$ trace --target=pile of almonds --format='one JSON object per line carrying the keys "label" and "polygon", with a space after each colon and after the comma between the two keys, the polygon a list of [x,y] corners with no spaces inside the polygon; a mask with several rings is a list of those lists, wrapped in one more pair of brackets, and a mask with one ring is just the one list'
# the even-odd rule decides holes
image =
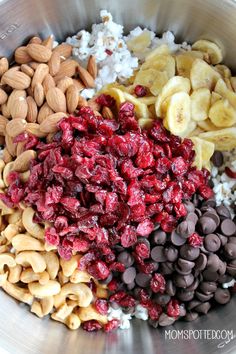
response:
{"label": "pile of almonds", "polygon": [[82,89],[95,87],[95,79],[97,75],[97,65],[93,56],[89,58],[87,69],[83,68],[78,62],[71,58],[72,48],[69,44],[64,43],[53,48],[53,38],[51,35],[43,41],[38,37],[33,37],[26,46],[17,47],[14,54],[15,64],[9,68],[9,64],[8,59],[4,57],[0,59],[0,76],[1,80],[0,93],[0,145],[6,145],[3,154],[3,158],[5,163],[12,161],[15,157],[20,155],[24,149],[24,143],[20,142],[14,144],[14,138],[22,133],[28,133],[40,138],[45,137],[51,133],[55,133],[57,122],[68,114],[73,113],[76,109],[80,107],[94,104],[94,109],[99,110],[98,106],[93,99],[88,102],[80,95]]}

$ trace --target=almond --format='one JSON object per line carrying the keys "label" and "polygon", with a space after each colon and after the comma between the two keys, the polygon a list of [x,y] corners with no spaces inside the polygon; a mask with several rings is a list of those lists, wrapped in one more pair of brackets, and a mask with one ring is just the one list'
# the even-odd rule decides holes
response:
{"label": "almond", "polygon": [[60,56],[66,59],[70,57],[72,53],[72,46],[66,43],[62,43],[64,44],[61,44],[57,46],[53,49],[53,52],[57,52]]}
{"label": "almond", "polygon": [[28,44],[27,47],[28,54],[32,57],[32,59],[38,62],[43,63],[47,63],[50,58],[52,54],[52,51],[46,47],[41,44],[37,44],[33,43],[34,44]]}
{"label": "almond", "polygon": [[31,86],[33,90],[34,88],[37,83],[42,84],[42,83],[46,76],[49,72],[49,68],[47,64],[39,64],[36,69],[34,75],[32,79]]}
{"label": "almond", "polygon": [[14,89],[11,93],[9,97],[7,102],[7,106],[9,110],[9,114],[10,112],[9,106],[10,107],[12,105],[13,101],[21,97],[26,98],[26,91],[24,90],[18,90]]}
{"label": "almond", "polygon": [[7,58],[4,57],[0,59],[0,76],[2,76],[9,68],[9,63]]}
{"label": "almond", "polygon": [[64,78],[59,81],[58,80],[57,87],[64,93],[65,93],[68,87],[72,85],[73,85],[73,79],[69,77],[64,77]]}
{"label": "almond", "polygon": [[26,126],[26,131],[31,134],[39,138],[44,138],[47,134],[41,131],[40,129],[40,125],[36,123],[28,123]]}
{"label": "almond", "polygon": [[8,96],[4,90],[0,88],[0,105],[5,103],[7,101],[8,97]]}
{"label": "almond", "polygon": [[32,59],[28,53],[27,48],[26,46],[20,46],[22,47],[18,47],[15,51],[14,55],[16,63],[20,64],[24,64],[28,63],[33,60]]}
{"label": "almond", "polygon": [[75,85],[70,85],[72,86],[69,86],[66,92],[66,95],[67,109],[69,113],[73,113],[76,109],[77,107],[79,94],[77,89]]}
{"label": "almond", "polygon": [[50,74],[47,74],[43,82],[43,86],[45,94],[46,94],[49,89],[55,87],[55,82],[53,78]]}
{"label": "almond", "polygon": [[30,167],[30,163],[35,157],[36,159],[37,153],[33,150],[26,150],[18,156],[14,162],[13,166],[13,170],[17,171],[18,172],[22,172],[27,171]]}
{"label": "almond", "polygon": [[53,114],[55,112],[48,106],[47,102],[45,102],[40,109],[38,114],[37,121],[40,125],[41,124],[43,120],[47,118],[48,116]]}
{"label": "almond", "polygon": [[37,68],[40,64],[40,63],[33,61],[29,63],[29,66],[34,70],[38,69]]}
{"label": "almond", "polygon": [[84,84],[86,88],[91,88],[95,87],[95,82],[93,78],[89,72],[84,68],[82,66],[78,65],[77,70],[79,74],[80,78]]}
{"label": "almond", "polygon": [[27,116],[26,118],[27,122],[34,123],[37,121],[38,110],[37,105],[33,97],[29,96],[26,99],[28,106]]}
{"label": "almond", "polygon": [[75,60],[69,59],[68,59],[61,63],[59,72],[57,74],[54,78],[54,79],[56,83],[63,78],[67,76],[67,77],[71,77],[75,75],[76,71],[77,66],[78,68],[78,64]]}
{"label": "almond", "polygon": [[13,140],[12,136],[11,138],[7,133],[5,136],[6,147],[9,152],[13,158],[16,154],[16,144],[14,144]]}
{"label": "almond", "polygon": [[31,43],[37,44],[41,44],[42,43],[42,39],[40,37],[36,36],[35,36],[31,38],[28,44],[33,44]]}
{"label": "almond", "polygon": [[26,89],[28,96],[33,97],[34,97],[34,93],[32,87],[28,87],[30,88],[27,88],[27,91]]}
{"label": "almond", "polygon": [[61,61],[59,53],[54,51],[52,54],[52,55],[48,63],[49,69],[50,74],[53,76],[55,76],[59,71],[61,63]]}
{"label": "almond", "polygon": [[28,105],[26,99],[23,97],[19,97],[12,101],[11,102],[9,105],[9,109],[12,119],[16,119],[18,118],[25,119],[27,115],[28,107]]}
{"label": "almond", "polygon": [[13,158],[12,157],[10,153],[6,147],[3,149],[3,160],[5,163],[6,164],[12,161]]}
{"label": "almond", "polygon": [[28,65],[26,64],[22,64],[21,67],[21,71],[27,75],[32,78],[34,74],[34,70]]}
{"label": "almond", "polygon": [[38,83],[37,83],[34,88],[34,99],[38,107],[42,106],[42,105],[44,101],[45,96],[44,91],[42,84]]}
{"label": "almond", "polygon": [[1,106],[1,111],[3,115],[7,118],[10,118],[11,117],[9,109],[6,103],[2,105]]}
{"label": "almond", "polygon": [[46,47],[51,50],[52,50],[53,46],[54,37],[55,36],[51,35],[49,36],[44,40],[42,41],[42,45]]}
{"label": "almond", "polygon": [[2,83],[4,83],[15,89],[19,89],[19,90],[28,88],[30,86],[31,80],[29,76],[24,73],[20,71],[16,71],[16,69],[14,68],[12,68],[3,74],[2,79]]}
{"label": "almond", "polygon": [[13,138],[22,133],[25,131],[26,125],[27,124],[26,120],[18,118],[17,119],[11,120],[7,123],[6,128],[6,132],[9,136]]}
{"label": "almond", "polygon": [[77,88],[79,92],[83,90],[84,88],[85,90],[85,86],[80,79],[73,79],[73,84],[76,85]]}
{"label": "almond", "polygon": [[8,124],[9,120],[2,115],[0,115],[0,135],[5,135],[6,131],[6,125]]}
{"label": "almond", "polygon": [[105,107],[105,105],[102,110],[102,115],[104,119],[114,119],[114,117],[113,113],[109,107]]}
{"label": "almond", "polygon": [[96,79],[98,70],[96,60],[94,56],[92,55],[90,55],[87,66],[87,70],[91,75],[94,78],[92,79]]}
{"label": "almond", "polygon": [[16,151],[16,155],[17,157],[25,151],[25,147],[26,141],[22,141],[22,142],[17,143]]}
{"label": "almond", "polygon": [[66,112],[66,99],[64,94],[60,89],[55,87],[56,88],[53,88],[49,89],[46,95],[46,99],[48,104],[52,109],[55,112]]}
{"label": "almond", "polygon": [[77,108],[78,107],[79,108],[84,106],[88,106],[88,104],[87,100],[83,97],[79,95],[78,100]]}
{"label": "almond", "polygon": [[49,116],[44,120],[43,121],[40,125],[40,130],[45,133],[54,133],[58,131],[57,123],[63,118],[67,116],[64,112],[58,112]]}

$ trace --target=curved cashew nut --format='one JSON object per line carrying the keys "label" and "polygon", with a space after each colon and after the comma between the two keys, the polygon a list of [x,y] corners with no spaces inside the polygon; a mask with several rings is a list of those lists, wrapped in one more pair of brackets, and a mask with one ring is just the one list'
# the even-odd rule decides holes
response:
{"label": "curved cashew nut", "polygon": [[63,273],[66,277],[70,277],[78,266],[79,259],[82,257],[78,255],[73,255],[70,260],[67,261],[62,258],[60,260],[60,264],[62,268]]}
{"label": "curved cashew nut", "polygon": [[45,271],[44,271],[40,273],[36,273],[30,268],[26,268],[28,269],[23,270],[20,277],[21,282],[26,283],[30,283],[35,281],[39,281],[40,284],[43,285],[47,283],[48,283],[49,279],[49,274]]}
{"label": "curved cashew nut", "polygon": [[5,253],[9,251],[9,246],[5,244],[3,245],[1,245],[0,248],[0,254],[1,254]]}
{"label": "curved cashew nut", "polygon": [[46,268],[49,275],[50,279],[55,279],[58,273],[60,265],[59,262],[58,256],[53,252],[44,252],[43,255],[44,258],[46,263]]}
{"label": "curved cashew nut", "polygon": [[0,163],[0,188],[5,188],[5,183],[3,179],[3,171],[5,167],[5,163],[1,158]]}
{"label": "curved cashew nut", "polygon": [[46,263],[43,257],[40,253],[33,251],[25,251],[18,253],[15,259],[17,264],[19,264],[25,267],[31,266],[33,270],[35,273],[39,273],[43,272],[46,268]]}
{"label": "curved cashew nut", "polygon": [[57,246],[48,244],[49,243],[45,243],[45,251],[49,252],[55,250],[57,250]]}
{"label": "curved cashew nut", "polygon": [[19,282],[20,280],[20,278],[22,270],[22,266],[17,264],[15,267],[13,267],[9,268],[9,272],[8,279],[9,282],[14,284]]}
{"label": "curved cashew nut", "polygon": [[13,214],[12,214],[8,216],[7,215],[7,220],[9,224],[14,224],[14,225],[18,223],[20,220],[21,222],[22,216],[22,210],[18,209],[16,209]]}
{"label": "curved cashew nut", "polygon": [[54,299],[53,301],[53,296],[49,296],[44,298],[39,301],[34,300],[32,305],[31,308],[31,312],[36,314],[37,316],[41,318],[49,314],[53,309]]}
{"label": "curved cashew nut", "polygon": [[31,305],[33,300],[33,297],[28,290],[28,289],[18,287],[18,286],[7,281],[1,287],[11,296],[20,301],[28,304]]}
{"label": "curved cashew nut", "polygon": [[87,306],[89,307],[83,308],[82,307],[75,310],[75,312],[79,317],[82,322],[84,322],[90,320],[96,320],[102,323],[102,324],[106,324],[108,321],[107,316],[99,314],[92,305]]}
{"label": "curved cashew nut", "polygon": [[96,291],[96,295],[98,298],[102,298],[104,299],[108,298],[108,290],[105,289],[101,287],[97,287]]}
{"label": "curved cashew nut", "polygon": [[2,287],[5,283],[7,281],[8,275],[8,271],[2,274],[0,274],[0,286]]}
{"label": "curved cashew nut", "polygon": [[13,214],[15,210],[14,209],[9,207],[1,200],[0,201],[0,208],[2,217],[4,215],[6,215]]}
{"label": "curved cashew nut", "polygon": [[41,284],[37,282],[33,282],[28,285],[29,290],[32,295],[37,297],[39,298],[43,298],[56,295],[60,293],[61,288],[60,283],[54,280],[49,280],[47,284],[45,285],[41,285]]}
{"label": "curved cashew nut", "polygon": [[58,279],[61,285],[63,285],[69,282],[69,277],[66,277],[61,270],[60,272],[59,270],[58,275]]}
{"label": "curved cashew nut", "polygon": [[93,298],[93,294],[91,290],[87,285],[83,284],[76,284],[68,283],[62,286],[60,294],[56,295],[54,298],[54,304],[56,308],[57,308],[66,302],[66,298],[73,294],[73,301],[75,296],[76,299],[77,297],[78,305],[78,306],[83,307],[87,307],[92,302]]}
{"label": "curved cashew nut", "polygon": [[30,170],[20,173],[20,180],[25,183],[26,182],[28,181],[30,174]]}
{"label": "curved cashew nut", "polygon": [[19,232],[19,227],[16,225],[12,224],[8,224],[7,226],[2,233],[3,236],[10,242],[11,242],[13,237],[17,235]]}
{"label": "curved cashew nut", "polygon": [[13,255],[9,253],[4,253],[6,254],[0,254],[0,273],[4,273],[4,267],[6,266],[10,268],[11,267],[12,267],[16,266],[16,262]]}
{"label": "curved cashew nut", "polygon": [[80,326],[81,322],[78,316],[77,315],[72,313],[74,307],[69,305],[69,306],[65,303],[55,312],[51,315],[51,318],[55,320],[65,324],[66,325],[71,329],[78,329]]}
{"label": "curved cashew nut", "polygon": [[22,218],[23,225],[25,228],[30,234],[38,239],[44,239],[44,228],[38,224],[36,224],[33,220],[34,215],[35,211],[30,207],[28,207],[23,211]]}
{"label": "curved cashew nut", "polygon": [[9,187],[7,186],[9,186],[9,181],[8,183],[7,178],[9,174],[13,169],[14,162],[10,162],[6,164],[3,170],[3,179],[5,186]]}
{"label": "curved cashew nut", "polygon": [[92,276],[86,272],[85,271],[81,271],[77,269],[76,268],[70,277],[70,282],[73,283],[85,283],[90,282],[90,281],[92,278]]}
{"label": "curved cashew nut", "polygon": [[11,242],[12,242],[13,247],[15,248],[17,252],[24,251],[44,251],[44,244],[39,240],[29,235],[25,234],[18,234],[13,237]]}

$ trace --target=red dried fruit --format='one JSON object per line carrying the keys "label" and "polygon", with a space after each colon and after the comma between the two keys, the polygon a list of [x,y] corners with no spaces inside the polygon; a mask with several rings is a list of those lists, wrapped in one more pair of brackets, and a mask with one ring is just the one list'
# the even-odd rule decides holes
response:
{"label": "red dried fruit", "polygon": [[199,193],[204,199],[208,199],[212,197],[213,196],[213,192],[211,188],[208,186],[204,184],[202,184],[198,189]]}
{"label": "red dried fruit", "polygon": [[87,269],[88,273],[92,275],[94,277],[99,280],[103,280],[107,278],[109,276],[110,272],[106,264],[102,261],[97,261],[92,263],[87,267]]}
{"label": "red dried fruit", "polygon": [[147,95],[147,88],[145,86],[141,85],[136,85],[134,89],[134,93],[139,97],[143,97]]}
{"label": "red dried fruit", "polygon": [[130,295],[126,295],[126,296],[119,300],[118,302],[121,307],[131,307],[135,306],[135,299]]}
{"label": "red dried fruit", "polygon": [[137,229],[137,231],[138,235],[143,236],[147,236],[152,232],[154,228],[154,223],[147,219],[138,224]]}
{"label": "red dried fruit", "polygon": [[187,240],[190,245],[194,247],[201,247],[203,244],[203,236],[202,238],[199,234],[195,233],[194,233],[190,236],[189,236]]}
{"label": "red dried fruit", "polygon": [[150,301],[148,308],[148,313],[151,320],[158,320],[160,316],[163,311],[162,307],[158,304],[151,302]]}
{"label": "red dried fruit", "polygon": [[99,95],[96,99],[96,102],[102,106],[111,107],[115,105],[115,101],[114,98],[109,95],[103,94]]}
{"label": "red dried fruit", "polygon": [[167,314],[168,316],[177,318],[180,314],[180,308],[178,300],[175,299],[171,299],[167,305]]}
{"label": "red dried fruit", "polygon": [[59,240],[60,242],[59,235],[57,233],[55,228],[51,227],[50,227],[45,230],[45,240],[48,244],[56,246],[60,245],[59,244]]}
{"label": "red dried fruit", "polygon": [[149,248],[145,243],[140,242],[139,241],[135,247],[135,251],[137,254],[139,256],[144,259],[147,258],[149,258],[150,253],[150,249]]}
{"label": "red dried fruit", "polygon": [[135,244],[137,240],[137,236],[135,228],[133,226],[127,225],[129,226],[125,226],[122,230],[121,237],[121,245],[126,248],[127,248]]}
{"label": "red dried fruit", "polygon": [[155,273],[152,278],[150,282],[150,286],[153,292],[155,293],[159,293],[163,294],[165,290],[166,284],[165,278],[160,274],[159,273]]}
{"label": "red dried fruit", "polygon": [[103,299],[98,299],[94,302],[94,306],[97,311],[102,315],[107,315],[109,306],[108,307],[108,303],[107,300]]}
{"label": "red dried fruit", "polygon": [[105,327],[103,327],[105,332],[111,332],[113,330],[118,328],[119,324],[120,323],[118,319],[113,319],[109,321],[108,322],[108,323],[103,326]]}
{"label": "red dried fruit", "polygon": [[86,321],[82,323],[82,328],[87,331],[90,332],[92,332],[100,330],[102,327],[102,325],[96,320],[88,320],[90,321]]}
{"label": "red dried fruit", "polygon": [[236,172],[235,172],[228,167],[225,167],[225,172],[227,176],[231,178],[236,179]]}

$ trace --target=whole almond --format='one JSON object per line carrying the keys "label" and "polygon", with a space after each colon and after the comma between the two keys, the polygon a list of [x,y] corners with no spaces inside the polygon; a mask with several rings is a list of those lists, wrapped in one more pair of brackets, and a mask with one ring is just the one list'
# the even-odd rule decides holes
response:
{"label": "whole almond", "polygon": [[0,105],[3,104],[7,101],[8,97],[7,93],[2,89],[0,87]]}
{"label": "whole almond", "polygon": [[44,91],[42,84],[38,83],[37,83],[34,88],[34,99],[38,107],[42,106],[42,105],[44,101],[45,96]]}
{"label": "whole almond", "polygon": [[40,130],[45,133],[54,133],[58,131],[57,123],[63,118],[67,116],[64,112],[58,112],[49,116],[44,120],[43,121],[40,125]]}
{"label": "whole almond", "polygon": [[83,97],[79,95],[78,100],[77,107],[80,108],[84,106],[88,106],[88,104],[87,100]]}
{"label": "whole almond", "polygon": [[36,36],[35,36],[30,39],[28,44],[33,44],[31,43],[37,44],[41,44],[42,43],[42,39],[40,37]]}
{"label": "whole almond", "polygon": [[89,72],[84,68],[80,65],[78,65],[77,70],[80,78],[82,82],[83,82],[86,87],[87,88],[91,88],[95,87],[95,82],[93,78]]}
{"label": "whole almond", "polygon": [[6,131],[6,125],[8,124],[9,120],[2,115],[0,115],[0,135],[5,135]]}
{"label": "whole almond", "polygon": [[49,72],[49,68],[47,64],[39,64],[35,71],[34,75],[32,79],[31,85],[32,89],[34,89],[36,84],[42,84],[43,81]]}
{"label": "whole almond", "polygon": [[90,55],[87,66],[87,70],[91,75],[94,78],[92,79],[96,79],[98,70],[96,60],[94,56],[92,55]]}
{"label": "whole almond", "polygon": [[93,109],[91,110],[99,111],[101,110],[101,106],[100,104],[96,102],[97,97],[96,96],[92,98],[87,101],[88,102],[88,106],[91,108]]}
{"label": "whole almond", "polygon": [[3,116],[7,118],[7,119],[11,117],[9,109],[7,103],[3,103],[5,104],[1,105],[1,111]]}
{"label": "whole almond", "polygon": [[54,79],[56,83],[60,80],[65,77],[71,77],[75,75],[78,64],[75,60],[71,59],[68,59],[66,60],[60,64],[60,69],[56,76],[55,74],[55,76]]}
{"label": "whole almond", "polygon": [[26,132],[27,132],[39,138],[43,138],[48,134],[43,132],[40,129],[40,125],[36,123],[28,123],[26,126]]}
{"label": "whole almond", "polygon": [[20,97],[10,102],[9,106],[9,110],[12,118],[13,120],[18,118],[25,119],[27,115],[28,107],[28,105],[26,100],[24,97]]}
{"label": "whole almond", "polygon": [[14,144],[13,139],[14,138],[10,137],[7,133],[5,136],[5,140],[7,149],[13,158],[16,154],[16,144]]}
{"label": "whole almond", "polygon": [[17,118],[18,119],[11,120],[7,123],[6,128],[6,132],[9,136],[13,138],[22,133],[25,131],[26,125],[27,124],[26,120]]}
{"label": "whole almond", "polygon": [[33,77],[34,73],[34,71],[30,66],[26,64],[22,64],[21,67],[21,71],[30,77]]}
{"label": "whole almond", "polygon": [[28,63],[33,60],[32,59],[30,55],[28,54],[27,47],[25,46],[21,46],[16,49],[14,55],[16,63],[20,64],[24,64]]}
{"label": "whole almond", "polygon": [[42,84],[44,89],[45,95],[49,89],[55,87],[55,82],[53,78],[50,74],[47,74]]}
{"label": "whole almond", "polygon": [[3,149],[3,160],[5,163],[6,164],[12,161],[13,157],[12,156],[6,147]]}
{"label": "whole almond", "polygon": [[8,108],[8,110],[13,101],[21,97],[26,98],[26,91],[24,90],[20,90],[14,89],[9,96],[7,103]]}
{"label": "whole almond", "polygon": [[37,68],[40,64],[40,63],[33,61],[27,64],[34,70],[38,69]]}
{"label": "whole almond", "polygon": [[34,97],[34,93],[32,87],[31,87],[27,88],[26,92],[27,90],[27,95],[31,97]]}
{"label": "whole almond", "polygon": [[48,104],[54,112],[66,112],[66,99],[64,93],[58,88],[57,87],[49,89],[46,95],[46,100]]}
{"label": "whole almond", "polygon": [[52,55],[48,63],[49,69],[50,74],[53,76],[54,76],[59,72],[61,61],[59,53],[55,51],[53,51]]}
{"label": "whole almond", "polygon": [[30,163],[32,160],[32,159],[36,158],[37,154],[34,150],[27,150],[25,151],[19,155],[14,162],[13,166],[13,170],[17,171],[18,172],[22,172],[27,171],[30,167]]}
{"label": "whole almond", "polygon": [[73,83],[77,88],[79,92],[83,90],[84,88],[85,90],[85,86],[80,79],[73,79]]}
{"label": "whole almond", "polygon": [[66,43],[63,43],[57,46],[53,49],[53,52],[57,52],[60,56],[66,59],[70,57],[72,53],[72,46]]}
{"label": "whole almond", "polygon": [[48,116],[53,114],[55,112],[48,106],[47,102],[45,102],[40,109],[38,114],[37,121],[40,125],[41,124],[43,120],[47,118]]}
{"label": "whole almond", "polygon": [[42,41],[42,45],[46,47],[51,50],[52,50],[53,46],[54,37],[53,35],[49,35],[46,39]]}
{"label": "whole almond", "polygon": [[53,139],[55,135],[55,133],[50,133],[48,134],[47,134],[46,138],[46,142],[49,143],[53,142]]}
{"label": "whole almond", "polygon": [[16,156],[18,156],[24,152],[25,151],[25,147],[26,141],[22,141],[22,142],[17,143],[16,152]]}
{"label": "whole almond", "polygon": [[9,63],[7,58],[4,57],[0,59],[0,76],[2,76],[9,68]]}
{"label": "whole almond", "polygon": [[28,54],[32,57],[32,59],[38,62],[43,63],[47,63],[50,58],[52,54],[52,51],[46,47],[41,44],[37,44],[33,43],[34,44],[28,44],[27,47]]}
{"label": "whole almond", "polygon": [[105,105],[102,110],[102,116],[106,119],[114,119],[114,117],[113,113],[109,107],[105,107]]}
{"label": "whole almond", "polygon": [[3,74],[2,79],[2,83],[4,83],[15,89],[19,89],[19,90],[28,88],[30,86],[31,80],[29,76],[24,73],[20,71],[16,71],[16,69],[14,68],[12,68]]}
{"label": "whole almond", "polygon": [[58,80],[57,87],[64,93],[65,93],[68,87],[72,85],[73,85],[73,79],[69,77],[64,77],[64,78],[59,81]]}
{"label": "whole almond", "polygon": [[27,116],[26,118],[27,122],[31,123],[35,123],[37,120],[38,110],[37,105],[33,97],[29,96],[26,99],[28,106]]}
{"label": "whole almond", "polygon": [[77,107],[79,94],[77,89],[75,85],[70,85],[72,86],[69,86],[66,92],[66,95],[67,109],[69,113],[73,113],[76,109]]}

